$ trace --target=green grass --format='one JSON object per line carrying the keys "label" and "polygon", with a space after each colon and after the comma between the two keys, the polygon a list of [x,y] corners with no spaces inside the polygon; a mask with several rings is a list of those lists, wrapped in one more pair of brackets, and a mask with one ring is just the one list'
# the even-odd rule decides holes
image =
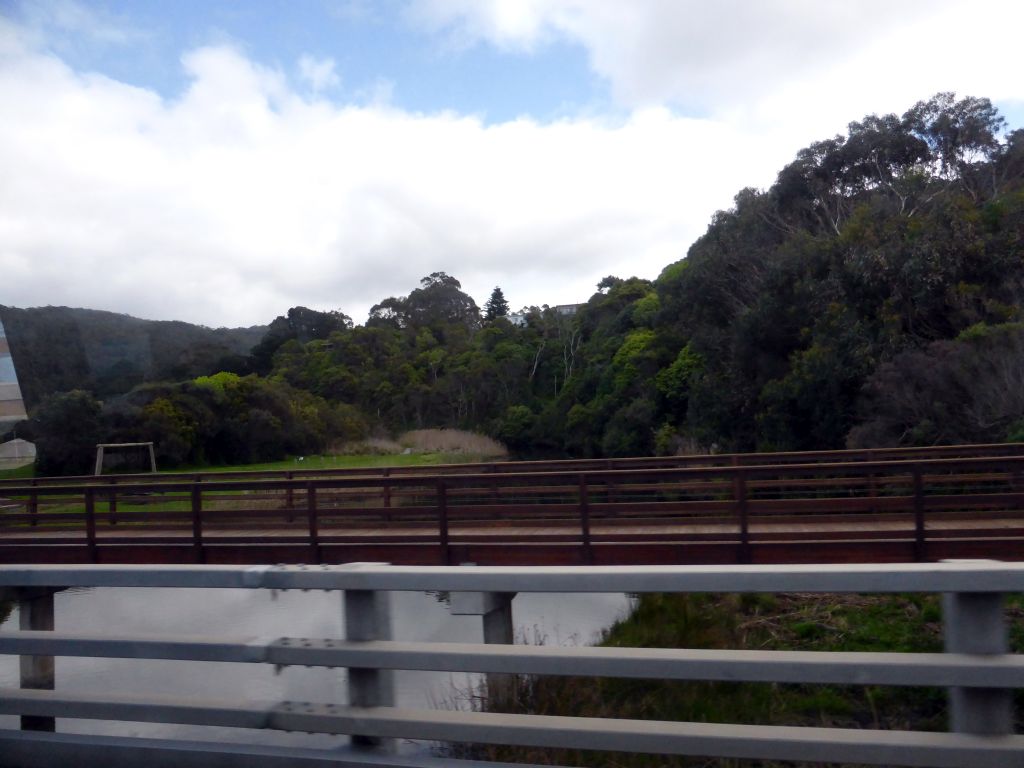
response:
{"label": "green grass", "polygon": [[382,455],[378,454],[305,456],[302,461],[295,457],[275,462],[219,466],[172,468],[159,471],[172,472],[192,472],[205,473],[247,471],[329,470],[333,469],[394,467],[467,463],[485,461],[481,456],[462,453],[410,453],[402,454]]}
{"label": "green grass", "polygon": [[[212,466],[164,468],[158,471],[168,473],[179,473],[183,472],[206,473],[252,471],[323,470],[353,468],[366,468],[422,466],[482,462],[488,460],[480,455],[465,453],[411,453],[390,455],[374,454],[305,456],[301,462],[296,457],[274,462]],[[0,479],[10,479],[31,478],[36,476],[33,464],[15,469],[8,470],[0,469]]]}
{"label": "green grass", "polygon": [[25,466],[14,469],[0,469],[0,479],[8,479],[31,478],[35,476],[35,469],[33,463]]}
{"label": "green grass", "polygon": [[[938,595],[707,595],[653,594],[641,596],[632,614],[609,629],[601,645],[623,647],[714,648],[772,650],[941,652],[942,648],[941,613]],[[825,727],[941,731],[946,729],[946,691],[936,688],[688,682],[683,681],[536,677],[520,676],[513,700],[484,705],[493,711],[525,712],[534,714]],[[784,765],[780,763],[569,751],[547,752],[501,747],[480,749],[471,756],[498,760],[634,768],[693,766],[728,768]],[[1024,651],[1024,608],[1020,595],[1008,600],[1007,613],[1013,652]]]}

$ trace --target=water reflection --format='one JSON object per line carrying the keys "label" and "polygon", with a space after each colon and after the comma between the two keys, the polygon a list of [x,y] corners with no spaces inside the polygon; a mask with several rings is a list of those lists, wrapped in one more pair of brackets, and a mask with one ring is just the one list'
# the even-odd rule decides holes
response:
{"label": "water reflection", "polygon": [[[343,633],[340,592],[289,591],[273,595],[265,590],[109,589],[60,591],[55,598],[55,629],[87,632],[222,635],[272,639],[279,637],[341,637]],[[345,703],[346,699],[346,670],[292,667],[276,671],[268,665],[61,657],[57,661],[56,683],[58,690],[87,693],[105,692],[240,701],[302,700]],[[629,609],[630,597],[618,594],[548,595],[523,593],[512,602],[517,642],[561,644],[586,644]],[[483,636],[480,617],[450,615],[445,594],[396,592],[391,594],[395,639],[452,642],[479,642]],[[158,737],[183,737],[313,746],[344,744],[344,737],[245,731],[223,728],[60,719],[57,726],[59,731]],[[412,707],[457,706],[462,695],[476,684],[476,675],[401,671],[396,674],[398,705]],[[0,655],[0,686],[18,686],[18,657]],[[0,625],[5,631],[18,628],[16,608]],[[17,728],[17,718],[0,715],[0,727]]]}

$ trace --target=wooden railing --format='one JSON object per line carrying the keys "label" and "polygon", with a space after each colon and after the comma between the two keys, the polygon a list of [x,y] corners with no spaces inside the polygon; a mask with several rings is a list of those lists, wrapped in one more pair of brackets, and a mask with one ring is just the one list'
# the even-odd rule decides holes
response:
{"label": "wooden railing", "polygon": [[602,563],[929,561],[952,557],[1024,558],[1024,456],[772,465],[378,476],[340,475],[317,479],[165,480],[98,485],[7,486],[0,515],[0,562],[338,562],[372,559],[403,563],[583,564]]}
{"label": "wooden railing", "polygon": [[[674,755],[690,755],[771,761],[991,768],[1024,765],[1024,737],[1014,734],[1013,692],[1024,686],[1023,658],[1010,654],[1002,595],[1024,591],[1024,565],[971,562],[917,565],[574,568],[396,567],[371,563],[322,568],[181,566],[170,568],[21,566],[0,568],[0,596],[19,601],[23,631],[0,632],[0,653],[21,655],[21,688],[0,689],[0,714],[21,715],[23,731],[0,730],[0,766],[197,766],[244,766],[248,768],[391,767],[495,766],[423,754],[395,757],[388,752],[395,739]],[[565,647],[406,642],[390,636],[387,593],[398,590],[496,595],[512,615],[510,597],[522,592],[656,592],[943,593],[944,653],[862,653],[790,651]],[[498,673],[825,685],[933,686],[949,688],[949,732],[612,719],[396,708],[389,670]],[[112,623],[103,634],[85,634],[54,623],[53,591],[68,587],[134,587],[343,590],[344,637],[293,638],[285,625],[275,637],[128,635]],[[55,655],[349,668],[345,701],[252,701],[237,697],[211,701],[201,694],[171,697],[154,691],[135,696],[112,690],[64,689],[52,666]],[[321,748],[90,735],[84,722],[95,719],[350,735],[352,747]],[[56,717],[79,721],[71,733],[53,733]]]}

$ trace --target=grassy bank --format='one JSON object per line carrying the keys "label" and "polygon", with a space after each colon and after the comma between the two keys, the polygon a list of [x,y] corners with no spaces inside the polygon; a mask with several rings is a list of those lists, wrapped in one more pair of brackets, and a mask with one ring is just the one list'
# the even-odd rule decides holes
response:
{"label": "grassy bank", "polygon": [[235,465],[169,469],[160,471],[175,472],[205,472],[299,470],[326,470],[350,468],[433,465],[474,462],[487,460],[482,457],[458,453],[411,453],[390,455],[374,454],[308,456],[300,458],[294,457],[274,462]]}
{"label": "grassy bank", "polygon": [[14,469],[0,469],[0,479],[9,479],[30,478],[35,476],[35,472],[34,465],[31,464]]}
{"label": "grassy bank", "polygon": [[[941,613],[938,596],[816,595],[644,595],[631,616],[610,628],[601,645],[629,647],[723,648],[769,650],[938,652],[942,650]],[[946,730],[946,695],[943,689],[872,686],[826,686],[537,677],[520,677],[510,703],[487,705],[491,710],[551,715],[612,717],[657,720],[884,729]],[[801,764],[617,754],[501,748],[470,749],[473,756],[502,760],[574,765],[630,767],[697,766],[728,768]],[[1010,600],[1011,644],[1017,653],[1024,647],[1021,600]]]}

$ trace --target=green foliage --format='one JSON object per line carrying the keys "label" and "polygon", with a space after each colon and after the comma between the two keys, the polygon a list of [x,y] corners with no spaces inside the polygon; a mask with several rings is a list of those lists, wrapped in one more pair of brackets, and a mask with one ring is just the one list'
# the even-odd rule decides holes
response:
{"label": "green foliage", "polygon": [[348,436],[437,427],[487,432],[508,442],[519,455],[623,456],[693,447],[731,450],[824,449],[844,446],[999,440],[1019,433],[1024,419],[1021,312],[1024,289],[1024,130],[1007,132],[989,100],[941,93],[900,114],[872,115],[798,152],[767,190],[740,189],[730,210],[719,211],[683,259],[666,266],[656,281],[606,276],[578,310],[524,307],[525,325],[512,325],[502,290],[495,287],[482,315],[456,278],[440,271],[429,274],[406,296],[386,298],[373,307],[366,325],[356,328],[344,314],[294,307],[265,329],[247,329],[253,354],[239,363],[236,332],[181,328],[104,315],[96,329],[83,326],[78,310],[1,310],[30,410],[46,395],[81,387],[106,400],[97,431],[133,440],[156,436],[163,461],[197,463],[265,458],[310,450]]}
{"label": "green foliage", "polygon": [[485,305],[484,319],[489,322],[501,317],[507,316],[509,311],[509,306],[500,287],[495,287]]}
{"label": "green foliage", "polygon": [[497,429],[497,437],[513,451],[519,451],[529,449],[531,443],[533,430],[536,422],[536,415],[525,405],[512,405],[507,408]]}
{"label": "green foliage", "polygon": [[272,367],[275,354],[284,344],[293,340],[301,344],[314,340],[326,339],[332,333],[352,328],[352,319],[338,311],[322,312],[300,306],[289,309],[286,316],[279,316],[273,321],[260,341],[251,349],[250,364],[253,370],[261,374],[267,374]]}
{"label": "green foliage", "polygon": [[[738,723],[867,729],[936,731],[946,729],[946,693],[942,689],[877,686],[797,685],[556,677],[520,677],[513,697],[484,703],[484,709],[558,716],[624,718],[681,722]],[[628,617],[608,630],[601,644],[610,647],[794,650],[822,652],[941,652],[941,617],[937,595],[781,595],[643,594]],[[637,768],[669,766],[770,766],[778,763],[648,755],[616,754],[613,764]],[[609,765],[609,753],[565,750],[544,755],[551,762],[563,765]],[[539,757],[528,748],[479,748],[466,756],[507,761],[534,761]],[[1012,647],[1019,650],[1023,632],[1013,633]],[[1010,607],[1011,616],[1020,614],[1019,598]]]}
{"label": "green foliage", "polygon": [[222,395],[230,390],[238,388],[241,384],[242,378],[237,374],[223,371],[209,376],[197,377],[194,381],[196,386],[208,388]]}
{"label": "green foliage", "polygon": [[37,454],[36,466],[40,474],[46,475],[77,474],[88,474],[93,470],[97,443],[102,442],[101,405],[91,393],[81,390],[73,390],[48,396],[36,410],[29,424],[30,438],[36,444]]}
{"label": "green foliage", "polygon": [[79,389],[89,391],[100,400],[120,395],[145,382],[188,379],[222,370],[247,373],[246,355],[264,332],[265,328],[211,329],[182,322],[150,321],[104,311],[58,307],[22,309],[0,306],[0,318],[4,325],[26,404],[31,413],[49,395]]}
{"label": "green foliage", "polygon": [[701,371],[704,365],[702,357],[692,349],[691,344],[687,344],[679,350],[674,361],[668,366],[659,371],[655,378],[656,387],[666,404],[668,411],[674,416],[685,416],[691,383]]}

